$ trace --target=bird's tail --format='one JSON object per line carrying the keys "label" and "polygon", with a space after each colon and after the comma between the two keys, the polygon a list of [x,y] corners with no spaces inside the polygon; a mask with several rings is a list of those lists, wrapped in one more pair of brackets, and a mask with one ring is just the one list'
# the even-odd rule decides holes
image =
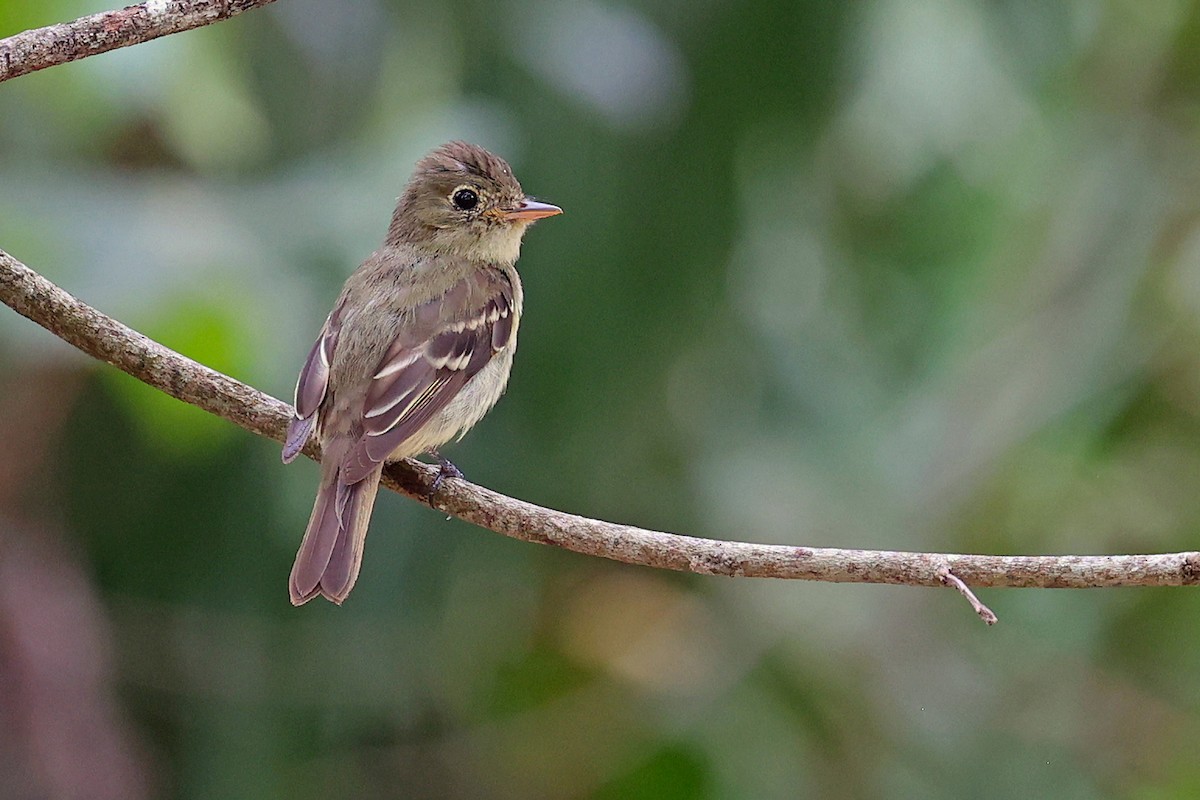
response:
{"label": "bird's tail", "polygon": [[366,534],[382,472],[382,464],[362,480],[349,484],[342,481],[341,459],[328,459],[322,463],[322,477],[311,516],[291,573],[289,584],[291,603],[301,605],[319,594],[340,605],[349,594],[358,576]]}

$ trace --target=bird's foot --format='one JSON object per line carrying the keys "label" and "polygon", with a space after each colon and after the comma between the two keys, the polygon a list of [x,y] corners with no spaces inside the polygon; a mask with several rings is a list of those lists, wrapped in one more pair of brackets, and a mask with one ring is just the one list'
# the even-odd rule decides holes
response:
{"label": "bird's foot", "polygon": [[436,450],[431,450],[427,453],[438,462],[438,472],[431,485],[426,499],[430,506],[433,507],[433,499],[447,478],[453,478],[464,479],[464,474],[454,464],[444,457]]}

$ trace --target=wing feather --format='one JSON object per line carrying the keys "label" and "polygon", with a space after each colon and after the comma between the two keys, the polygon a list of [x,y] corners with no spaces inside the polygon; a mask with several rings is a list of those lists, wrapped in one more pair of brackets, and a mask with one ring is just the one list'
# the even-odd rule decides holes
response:
{"label": "wing feather", "polygon": [[462,281],[442,296],[424,304],[413,313],[414,328],[424,329],[424,335],[393,343],[376,370],[364,401],[361,438],[343,460],[343,477],[349,482],[361,480],[414,435],[451,401],[493,356],[511,342],[513,324],[513,287],[503,272],[490,272]]}
{"label": "wing feather", "polygon": [[317,413],[327,394],[331,364],[341,329],[342,303],[339,303],[327,318],[317,339],[310,351],[298,378],[294,394],[295,415],[289,424],[282,456],[283,463],[291,463],[303,448],[316,426]]}

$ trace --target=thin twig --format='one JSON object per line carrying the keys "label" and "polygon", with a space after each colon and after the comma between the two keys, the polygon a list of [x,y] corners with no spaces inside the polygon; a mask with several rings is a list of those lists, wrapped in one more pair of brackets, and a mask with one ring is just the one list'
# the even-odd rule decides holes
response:
{"label": "thin twig", "polygon": [[0,40],[0,82],[45,68],[191,29],[232,17],[250,9],[265,5],[275,0],[149,0],[143,3],[80,18],[73,21],[30,30]]}
{"label": "thin twig", "polygon": [[996,614],[979,600],[970,588],[947,567],[943,567],[938,571],[943,584],[956,589],[971,605],[973,609],[987,625],[994,625],[998,620]]}
{"label": "thin twig", "polygon": [[[445,480],[434,501],[436,508],[482,527],[516,539],[561,547],[572,551],[645,566],[710,575],[787,578],[819,581],[944,586],[946,570],[961,583],[981,587],[1093,588],[1123,586],[1180,586],[1200,583],[1200,553],[1091,556],[1005,556],[919,553],[772,545],[705,539],[648,530],[572,515],[511,498],[461,479]],[[291,412],[288,405],[177,353],[83,303],[0,250],[0,300],[88,354],[113,365],[145,383],[262,436],[281,441]],[[424,500],[438,470],[432,466],[405,460],[387,468],[383,484],[411,497]],[[304,453],[317,460],[320,451],[311,443]]]}

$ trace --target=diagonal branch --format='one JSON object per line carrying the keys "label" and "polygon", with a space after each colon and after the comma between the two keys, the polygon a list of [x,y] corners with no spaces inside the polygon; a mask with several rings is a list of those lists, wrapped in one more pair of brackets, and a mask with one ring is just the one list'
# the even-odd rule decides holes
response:
{"label": "diagonal branch", "polygon": [[[1001,556],[899,552],[772,545],[706,539],[647,530],[573,515],[528,503],[458,479],[448,479],[433,502],[438,509],[495,532],[525,541],[558,546],[572,551],[650,567],[712,575],[785,578],[834,582],[875,583],[927,586],[1024,587],[1063,588],[1196,585],[1200,580],[1200,553],[1092,556]],[[290,406],[179,354],[86,305],[0,249],[0,300],[87,354],[107,362],[146,383],[257,434],[281,441],[290,415]],[[407,460],[387,468],[384,484],[408,497],[425,498],[437,469]],[[319,460],[319,451],[311,442],[304,454]]]}
{"label": "diagonal branch", "polygon": [[23,32],[0,40],[0,82],[42,69],[213,23],[269,3],[275,0],[148,0],[143,3],[80,18],[71,22],[56,24]]}

